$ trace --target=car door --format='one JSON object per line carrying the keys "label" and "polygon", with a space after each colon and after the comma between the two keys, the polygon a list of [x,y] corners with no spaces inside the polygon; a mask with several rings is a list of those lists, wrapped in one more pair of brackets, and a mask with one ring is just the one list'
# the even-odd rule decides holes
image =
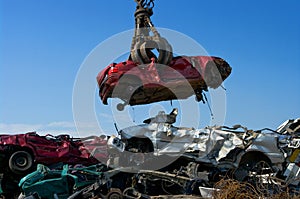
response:
{"label": "car door", "polygon": [[46,159],[52,159],[58,156],[57,151],[57,149],[59,145],[55,138],[54,138],[51,136],[46,136],[32,135],[28,135],[26,138],[27,144],[31,145],[34,150],[35,150],[36,158],[39,159],[39,158]]}
{"label": "car door", "polygon": [[190,79],[194,79],[199,78],[200,75],[196,68],[194,66],[192,62],[194,61],[188,57],[178,57],[173,59],[169,66],[165,66],[164,65],[163,70],[159,70],[159,74],[161,79],[164,81],[181,80],[185,80],[185,79],[189,80]]}

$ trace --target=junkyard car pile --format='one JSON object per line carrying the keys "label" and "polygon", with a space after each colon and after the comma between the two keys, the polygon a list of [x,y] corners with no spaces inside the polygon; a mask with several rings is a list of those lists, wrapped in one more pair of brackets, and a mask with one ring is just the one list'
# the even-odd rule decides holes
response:
{"label": "junkyard car pile", "polygon": [[18,187],[18,181],[27,174],[34,171],[37,164],[43,164],[47,166],[57,167],[63,163],[75,165],[75,164],[92,165],[99,163],[99,161],[106,162],[108,157],[107,150],[107,140],[104,135],[102,136],[91,136],[84,138],[72,138],[68,135],[61,135],[55,136],[49,135],[41,136],[34,132],[30,132],[25,134],[9,135],[0,135],[0,173],[3,173],[1,180],[1,190],[9,194]]}
{"label": "junkyard car pile", "polygon": [[[220,126],[207,127],[203,129],[197,129],[173,126],[178,112],[175,108],[169,115],[159,111],[157,116],[146,120],[141,125],[130,127],[120,130],[118,136],[106,136],[88,138],[85,146],[84,141],[77,139],[73,140],[67,136],[52,138],[40,136],[34,133],[15,135],[11,138],[6,135],[1,135],[1,168],[6,172],[24,177],[18,181],[22,198],[153,198],[165,195],[187,195],[191,198],[204,196],[203,188],[213,188],[215,183],[224,178],[233,178],[239,181],[243,181],[267,184],[273,183],[287,186],[291,189],[299,189],[300,171],[300,119],[286,121],[275,130],[267,129],[252,131],[240,125],[236,125],[232,127]],[[71,152],[72,159],[64,159],[63,151],[68,149],[57,147],[55,151],[49,143],[61,146],[68,142],[69,151],[76,151],[79,153]],[[57,160],[65,165],[54,164],[42,154],[49,154],[56,155]],[[37,169],[27,175],[24,169],[29,169],[28,162],[32,160],[31,166],[37,165]],[[2,182],[2,191],[9,191],[7,184]],[[42,142],[48,143],[42,146]],[[86,151],[82,149],[90,148]],[[97,153],[95,149],[100,149]]]}

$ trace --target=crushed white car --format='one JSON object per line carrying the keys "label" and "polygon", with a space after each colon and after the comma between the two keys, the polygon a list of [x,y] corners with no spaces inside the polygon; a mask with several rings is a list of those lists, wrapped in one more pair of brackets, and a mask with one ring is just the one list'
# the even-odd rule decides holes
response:
{"label": "crushed white car", "polygon": [[[111,137],[123,149],[113,150],[119,146],[109,144],[109,150],[113,152],[110,157],[110,165],[116,167],[122,167],[129,166],[144,169],[164,170],[165,169],[184,172],[187,176],[201,179],[208,182],[213,182],[229,174],[236,179],[242,181],[246,180],[254,174],[259,175],[270,173],[286,181],[293,181],[294,184],[299,184],[299,181],[294,181],[300,177],[300,119],[286,121],[275,130],[266,128],[259,130],[250,130],[240,125],[236,125],[232,127],[220,126],[207,127],[203,129],[198,129],[172,126],[176,119],[179,110],[175,109],[169,114],[160,111],[157,116],[145,120],[143,124],[123,129],[119,132],[120,137]],[[110,140],[108,143],[114,143]]]}

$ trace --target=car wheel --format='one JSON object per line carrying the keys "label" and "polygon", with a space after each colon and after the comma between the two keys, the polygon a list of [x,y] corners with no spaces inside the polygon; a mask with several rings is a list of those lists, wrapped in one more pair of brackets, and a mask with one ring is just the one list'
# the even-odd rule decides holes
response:
{"label": "car wheel", "polygon": [[272,173],[272,171],[271,162],[270,162],[266,160],[257,160],[255,161],[249,161],[245,162],[239,166],[235,172],[235,176],[237,180],[242,181],[249,181],[249,179],[254,178],[261,175]]}
{"label": "car wheel", "polygon": [[123,195],[120,189],[116,188],[111,188],[111,189],[107,195],[106,198],[109,199],[123,199]]}
{"label": "car wheel", "polygon": [[17,174],[22,174],[30,169],[33,165],[33,159],[30,153],[29,153],[25,151],[17,151],[13,153],[9,159],[9,167],[11,171]]}
{"label": "car wheel", "polygon": [[124,104],[120,103],[118,104],[117,105],[117,110],[119,111],[123,111],[125,106]]}

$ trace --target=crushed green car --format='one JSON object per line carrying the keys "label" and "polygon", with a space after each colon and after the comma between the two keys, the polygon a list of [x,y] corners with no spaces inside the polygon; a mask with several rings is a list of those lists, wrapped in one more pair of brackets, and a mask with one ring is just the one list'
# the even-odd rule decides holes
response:
{"label": "crushed green car", "polygon": [[26,197],[34,193],[38,194],[40,198],[55,199],[65,199],[69,197],[72,193],[81,189],[86,186],[94,183],[99,177],[102,173],[102,171],[106,169],[106,165],[94,165],[87,167],[78,166],[73,167],[69,167],[69,165],[64,165],[62,169],[56,169],[52,170],[46,166],[41,164],[37,164],[37,170],[29,174],[20,180],[19,185],[21,189],[23,197]]}

